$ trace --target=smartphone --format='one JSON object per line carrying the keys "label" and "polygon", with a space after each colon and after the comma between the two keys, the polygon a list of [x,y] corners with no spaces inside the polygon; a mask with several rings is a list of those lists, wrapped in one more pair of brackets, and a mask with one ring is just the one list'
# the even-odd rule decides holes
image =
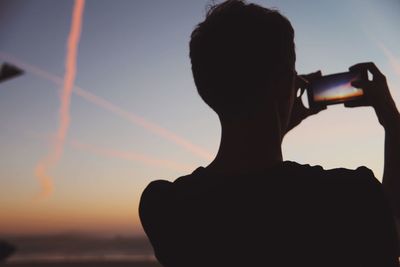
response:
{"label": "smartphone", "polygon": [[363,99],[364,93],[362,89],[351,86],[351,82],[357,80],[367,80],[368,78],[367,73],[354,72],[350,71],[346,72],[332,74],[323,76],[312,82],[307,89],[308,99],[309,105],[311,109],[316,108],[320,108],[325,107],[329,105],[337,104],[349,102],[358,102]]}

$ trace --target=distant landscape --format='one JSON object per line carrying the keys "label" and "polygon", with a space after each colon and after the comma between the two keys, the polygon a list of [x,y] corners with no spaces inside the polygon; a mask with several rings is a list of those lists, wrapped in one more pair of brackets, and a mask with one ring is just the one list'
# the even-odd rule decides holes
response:
{"label": "distant landscape", "polygon": [[16,236],[0,237],[15,246],[17,249],[16,253],[6,260],[5,266],[55,266],[135,266],[139,267],[150,266],[160,266],[156,261],[153,254],[151,246],[145,237],[109,236],[101,236],[73,233],[62,233],[64,234],[44,235]]}

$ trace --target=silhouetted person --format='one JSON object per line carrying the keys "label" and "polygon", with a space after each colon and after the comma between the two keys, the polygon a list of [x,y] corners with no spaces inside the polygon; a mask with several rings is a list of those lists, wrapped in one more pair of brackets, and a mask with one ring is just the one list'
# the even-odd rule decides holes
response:
{"label": "silhouetted person", "polygon": [[398,266],[397,253],[397,238],[394,219],[400,215],[400,115],[389,92],[385,79],[373,63],[364,63],[356,65],[351,68],[371,71],[373,75],[373,81],[355,82],[354,86],[363,88],[369,105],[374,107],[380,123],[386,130],[385,168],[382,186],[366,166],[353,170],[343,168],[326,170],[319,166],[302,165],[282,159],[281,143],[285,134],[307,117],[320,111],[306,109],[295,93],[307,86],[307,82],[321,76],[320,72],[298,77],[295,68],[295,55],[294,32],[290,22],[278,12],[253,4],[247,4],[241,1],[228,1],[211,8],[205,20],[196,27],[192,34],[190,44],[190,56],[195,84],[202,99],[218,114],[222,127],[221,145],[215,159],[206,167],[199,167],[190,174],[179,178],[172,182],[161,180],[151,182],[142,194],[139,210],[143,227],[154,249],[155,255],[161,264],[168,267],[181,266],[308,266],[364,266]]}
{"label": "silhouetted person", "polygon": [[14,253],[16,249],[15,248],[15,247],[8,243],[0,240],[0,263],[6,259]]}

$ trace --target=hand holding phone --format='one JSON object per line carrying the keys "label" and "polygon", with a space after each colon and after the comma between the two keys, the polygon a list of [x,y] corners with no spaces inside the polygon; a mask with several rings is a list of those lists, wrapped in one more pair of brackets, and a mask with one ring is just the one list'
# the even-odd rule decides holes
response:
{"label": "hand holding phone", "polygon": [[380,123],[385,129],[389,128],[393,125],[399,125],[398,123],[400,115],[393,98],[391,95],[386,79],[384,75],[373,62],[367,62],[363,63],[360,63],[350,67],[350,71],[367,72],[371,74],[372,78],[371,80],[365,79],[352,82],[353,87],[362,88],[365,96],[360,103],[345,103],[345,107],[369,106],[373,107]]}
{"label": "hand holding phone", "polygon": [[[319,71],[305,75],[298,75],[296,81],[296,96],[293,107],[290,121],[287,129],[287,133],[289,131],[298,125],[305,119],[310,116],[318,113],[322,110],[326,109],[328,105],[338,104],[343,103],[347,106],[359,106],[364,105],[365,99],[365,95],[363,89],[357,88],[352,86],[352,82],[357,81],[367,81],[368,79],[367,72],[359,69],[352,69],[348,72],[339,73],[322,76],[320,71]],[[301,98],[305,90],[307,90],[309,108],[305,107]]]}

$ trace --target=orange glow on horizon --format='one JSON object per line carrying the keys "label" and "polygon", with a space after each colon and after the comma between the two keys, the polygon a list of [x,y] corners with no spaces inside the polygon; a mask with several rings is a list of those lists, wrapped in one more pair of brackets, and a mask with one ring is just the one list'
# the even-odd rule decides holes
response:
{"label": "orange glow on horizon", "polygon": [[84,9],[85,0],[75,0],[73,11],[71,28],[70,33],[68,38],[66,60],[65,67],[66,67],[64,79],[63,89],[61,93],[61,103],[59,117],[60,121],[59,125],[51,152],[43,159],[38,163],[35,169],[35,175],[38,179],[41,185],[42,190],[40,194],[41,197],[46,197],[50,196],[54,189],[52,179],[48,174],[50,168],[55,166],[59,161],[63,153],[65,141],[70,123],[70,101],[76,75],[77,53],[81,32],[83,11]]}
{"label": "orange glow on horizon", "polygon": [[71,204],[72,203],[57,202],[57,209],[52,205],[29,205],[29,210],[20,205],[16,206],[13,210],[9,210],[4,218],[0,222],[0,235],[21,234],[63,233],[64,232],[80,232],[102,234],[111,234],[115,233],[128,234],[142,234],[142,231],[137,210],[138,200],[132,199],[129,208],[125,205],[119,205],[115,203],[107,203],[106,201],[98,203],[88,203],[82,202]]}

